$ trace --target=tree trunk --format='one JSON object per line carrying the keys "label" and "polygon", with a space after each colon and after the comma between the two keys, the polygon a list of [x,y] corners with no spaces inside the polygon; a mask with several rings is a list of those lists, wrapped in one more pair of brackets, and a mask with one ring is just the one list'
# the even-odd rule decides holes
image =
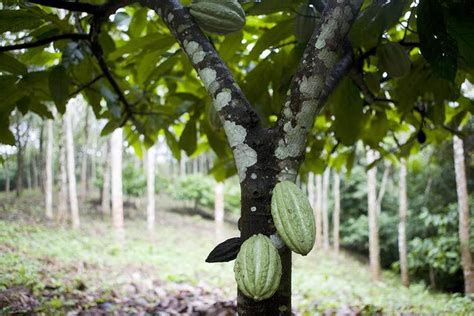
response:
{"label": "tree trunk", "polygon": [[339,231],[340,217],[340,177],[338,173],[334,172],[333,195],[334,201],[333,224],[333,236],[334,250],[338,255],[340,248],[340,240],[339,242],[340,235]]}
{"label": "tree trunk", "polygon": [[316,175],[316,203],[315,210],[316,232],[316,237],[315,244],[317,249],[321,249],[323,245],[323,237],[322,214],[322,195],[323,197],[322,190],[322,176],[320,175]]}
{"label": "tree trunk", "polygon": [[30,161],[28,161],[28,158],[27,156],[27,161],[25,165],[26,173],[26,182],[28,191],[30,188],[31,190],[32,184],[31,173],[31,159],[29,159]]}
{"label": "tree trunk", "polygon": [[377,212],[378,216],[380,216],[382,203],[386,190],[390,173],[391,166],[389,162],[387,160],[385,163],[385,167],[380,187],[378,196],[377,197]]}
{"label": "tree trunk", "polygon": [[148,149],[146,158],[147,168],[146,173],[147,171],[147,226],[149,233],[153,234],[155,226],[155,150],[154,145]]}
{"label": "tree trunk", "polygon": [[408,208],[407,203],[407,186],[406,181],[407,173],[406,160],[402,158],[400,167],[399,192],[399,212],[400,220],[398,230],[398,243],[399,249],[400,265],[402,284],[407,287],[409,286],[408,261],[407,258],[407,245],[406,230],[407,212]]}
{"label": "tree trunk", "polygon": [[111,211],[110,184],[111,173],[110,158],[110,142],[107,142],[105,146],[104,160],[103,173],[103,182],[101,206],[102,214],[105,216],[109,216]]}
{"label": "tree trunk", "polygon": [[45,198],[45,205],[46,217],[49,221],[53,219],[53,172],[52,168],[53,152],[53,121],[48,119],[47,123],[47,142],[46,147],[45,168],[45,182],[44,186]]}
{"label": "tree trunk", "polygon": [[459,219],[459,235],[461,255],[461,261],[464,278],[464,285],[465,293],[468,294],[474,293],[474,274],[472,270],[472,260],[469,243],[470,237],[469,201],[468,198],[467,183],[464,156],[463,140],[455,135],[453,137],[453,144],[454,162],[456,178],[456,185],[458,201]]}
{"label": "tree trunk", "polygon": [[315,209],[316,203],[315,199],[316,199],[315,193],[315,189],[314,185],[315,179],[314,173],[310,172],[308,173],[307,184],[307,191],[308,199],[313,210]]}
{"label": "tree trunk", "polygon": [[74,143],[72,130],[71,107],[64,113],[64,133],[66,136],[66,160],[68,179],[68,191],[71,215],[72,227],[77,230],[80,226],[80,220],[76,185],[75,166],[74,147]]}
{"label": "tree trunk", "polygon": [[46,174],[43,174],[43,170],[45,170],[46,166],[45,167],[44,142],[44,121],[42,125],[41,123],[39,139],[39,154],[37,157],[37,161],[36,161],[38,168],[39,172],[38,173],[38,181],[42,193],[45,194],[45,184],[46,186],[45,179]]}
{"label": "tree trunk", "polygon": [[[370,269],[373,282],[374,281],[378,281],[380,278],[380,251],[378,229],[377,199],[376,184],[376,165],[367,171],[367,179],[368,201],[368,211],[369,233],[369,249]],[[369,165],[376,160],[374,150],[367,150],[367,165]]]}
{"label": "tree trunk", "polygon": [[[241,185],[241,216],[239,223],[242,241],[257,234],[273,235],[274,241],[276,237],[271,214],[271,195],[276,182],[285,180],[295,182],[298,169],[303,159],[308,132],[312,128],[316,114],[321,110],[328,96],[344,73],[349,70],[348,58],[343,58],[343,65],[336,65],[338,55],[354,20],[362,4],[361,0],[335,0],[328,2],[321,25],[315,29],[299,67],[290,85],[288,96],[275,127],[270,129],[262,126],[258,117],[242,91],[235,82],[230,71],[214,49],[209,40],[192,19],[187,9],[177,0],[158,1],[152,0],[141,0],[142,4],[153,9],[163,18],[201,78],[224,127],[228,142],[232,150]],[[241,316],[258,315],[291,315],[291,253],[287,247],[282,247],[279,252],[282,265],[282,276],[278,290],[271,298],[257,302],[239,292],[237,302],[237,311]],[[333,70],[337,68],[337,75]]]}
{"label": "tree trunk", "polygon": [[88,178],[87,174],[88,162],[88,157],[87,152],[89,144],[88,136],[89,122],[89,107],[86,107],[85,125],[84,132],[84,143],[82,151],[81,172],[81,191],[80,195],[81,197],[81,201],[83,204],[86,200],[88,188]]}
{"label": "tree trunk", "polygon": [[5,193],[8,194],[10,193],[10,173],[7,165],[6,162],[4,166],[5,184]]}
{"label": "tree trunk", "polygon": [[330,170],[331,169],[327,168],[326,169],[323,176],[323,189],[322,206],[323,228],[323,246],[324,250],[329,250],[329,216],[328,212],[329,196],[329,186]]}
{"label": "tree trunk", "polygon": [[181,159],[179,161],[179,172],[180,176],[185,176],[186,174],[186,159],[185,154],[182,150],[181,155]]}
{"label": "tree trunk", "polygon": [[[275,158],[271,156],[263,158],[261,162],[251,167],[247,172],[248,176],[241,183],[241,217],[239,221],[239,227],[241,231],[241,238],[245,240],[256,234],[262,233],[270,236],[275,234],[275,229],[272,224],[271,209],[271,193],[275,185],[277,180],[274,166],[276,162],[271,160]],[[275,294],[270,298],[263,301],[257,302],[247,297],[239,291],[237,300],[238,304],[238,313],[243,316],[252,315],[291,315],[291,262],[292,264],[291,252],[286,246],[279,249],[282,266],[282,276],[279,288]],[[262,145],[262,152],[265,152],[266,143],[270,144],[272,141],[258,140]],[[296,175],[291,181],[296,181]]]}
{"label": "tree trunk", "polygon": [[57,218],[59,223],[65,223],[67,220],[69,211],[68,206],[69,205],[68,200],[68,189],[67,168],[66,149],[64,143],[60,144],[60,159],[59,163],[60,169],[60,188],[58,203],[58,213]]}
{"label": "tree trunk", "polygon": [[16,183],[15,185],[16,189],[16,194],[19,198],[21,194],[23,189],[23,150],[20,132],[20,125],[19,116],[17,116],[16,121],[16,132],[17,154],[17,162]]}
{"label": "tree trunk", "polygon": [[124,239],[124,225],[123,202],[122,169],[122,160],[123,132],[121,128],[117,128],[112,134],[111,139],[111,188],[112,212],[112,219],[119,243],[123,245]]}
{"label": "tree trunk", "polygon": [[31,156],[31,184],[32,188],[36,189],[40,186],[39,185],[38,179],[39,175],[37,163],[37,156],[33,154]]}
{"label": "tree trunk", "polygon": [[224,182],[217,182],[214,189],[215,193],[214,210],[214,219],[216,223],[222,223],[224,220]]}

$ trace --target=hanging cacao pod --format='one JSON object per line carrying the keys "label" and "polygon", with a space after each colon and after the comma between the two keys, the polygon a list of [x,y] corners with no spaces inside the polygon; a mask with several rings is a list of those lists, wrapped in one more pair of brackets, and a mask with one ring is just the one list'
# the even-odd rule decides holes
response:
{"label": "hanging cacao pod", "polygon": [[293,183],[289,181],[283,181],[275,186],[272,197],[271,206],[271,211],[274,224],[278,233],[290,250],[302,255],[306,255],[310,252],[314,245],[315,239],[315,221],[313,211],[306,195]]}
{"label": "hanging cacao pod", "polygon": [[281,278],[282,270],[281,260],[277,250],[273,245],[269,237],[259,234],[251,237],[244,242],[241,247],[236,259],[234,268],[235,278],[239,289],[244,295],[253,299],[259,301],[269,298],[275,293],[279,286]]}
{"label": "hanging cacao pod", "polygon": [[190,12],[202,30],[210,33],[223,34],[239,31],[245,24],[245,13],[239,2],[236,0],[194,0],[190,5]]}

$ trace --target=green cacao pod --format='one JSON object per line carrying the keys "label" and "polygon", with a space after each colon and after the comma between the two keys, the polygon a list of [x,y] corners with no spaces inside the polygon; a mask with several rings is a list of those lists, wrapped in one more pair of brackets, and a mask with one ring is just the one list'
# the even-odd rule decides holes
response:
{"label": "green cacao pod", "polygon": [[319,22],[320,17],[319,14],[313,6],[309,4],[302,4],[298,10],[295,22],[295,32],[296,38],[299,43],[303,43],[308,42],[312,35],[314,30]]}
{"label": "green cacao pod", "polygon": [[279,286],[281,278],[282,270],[281,260],[277,250],[273,245],[269,237],[259,234],[251,237],[244,242],[241,247],[236,259],[234,269],[235,277],[238,287],[243,294],[257,301],[260,301],[269,298],[275,293]]}
{"label": "green cacao pod", "polygon": [[237,0],[194,0],[190,5],[190,12],[200,27],[206,32],[220,34],[226,34],[240,30],[245,24],[245,12]]}
{"label": "green cacao pod", "polygon": [[387,72],[391,77],[401,77],[406,75],[410,72],[411,62],[408,54],[406,51],[399,43],[389,42],[379,46],[377,49],[378,65],[380,70]]}
{"label": "green cacao pod", "polygon": [[315,221],[313,211],[306,195],[293,183],[289,181],[283,181],[275,186],[272,197],[271,206],[271,211],[274,224],[278,233],[290,250],[302,255],[306,255],[310,252],[314,245],[315,239]]}

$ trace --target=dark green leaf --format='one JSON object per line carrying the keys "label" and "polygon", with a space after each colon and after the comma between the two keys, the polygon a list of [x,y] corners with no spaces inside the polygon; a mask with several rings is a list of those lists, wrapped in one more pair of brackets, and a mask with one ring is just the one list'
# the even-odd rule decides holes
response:
{"label": "dark green leaf", "polygon": [[27,73],[27,68],[24,64],[20,62],[11,55],[6,53],[0,53],[0,71],[4,72],[2,71],[8,72],[12,74],[19,75],[23,75]]}
{"label": "dark green leaf", "polygon": [[179,144],[180,146],[186,153],[189,156],[193,154],[197,147],[197,133],[196,122],[195,118],[191,118],[186,125],[183,131],[179,140]]}
{"label": "dark green leaf", "polygon": [[418,6],[418,14],[417,25],[420,41],[420,49],[423,56],[439,76],[450,81],[454,80],[457,69],[457,59],[458,53],[456,41],[447,32],[443,8],[437,0],[421,0]]}
{"label": "dark green leaf", "polygon": [[50,71],[49,78],[49,89],[52,97],[60,113],[65,113],[65,106],[67,101],[69,97],[69,88],[70,80],[68,75],[64,66],[59,65],[55,67]]}

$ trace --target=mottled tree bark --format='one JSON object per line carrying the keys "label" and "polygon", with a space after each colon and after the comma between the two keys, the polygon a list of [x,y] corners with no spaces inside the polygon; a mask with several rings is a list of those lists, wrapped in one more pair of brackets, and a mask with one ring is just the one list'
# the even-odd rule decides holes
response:
{"label": "mottled tree bark", "polygon": [[49,221],[53,219],[53,172],[52,168],[53,152],[53,141],[54,143],[53,134],[53,121],[48,119],[46,123],[47,127],[46,154],[45,159],[45,183],[44,187],[45,201],[45,207],[46,217]]}
{"label": "mottled tree bark", "polygon": [[329,198],[329,186],[330,170],[331,169],[327,168],[326,169],[323,176],[323,183],[322,206],[323,228],[323,249],[327,251],[328,249],[329,251],[329,216],[328,212]]}
{"label": "mottled tree bark", "polygon": [[472,257],[469,244],[470,238],[469,200],[468,197],[466,172],[465,167],[463,142],[464,141],[454,134],[453,139],[453,144],[454,162],[456,178],[456,184],[458,201],[459,219],[459,235],[461,255],[461,261],[464,278],[464,285],[465,293],[468,294],[474,293],[474,274],[472,268]]}
{"label": "mottled tree bark", "polygon": [[[276,127],[271,129],[263,127],[258,116],[233,78],[228,68],[218,55],[213,46],[192,19],[187,9],[182,7],[178,0],[141,0],[142,4],[155,10],[163,19],[191,61],[213,102],[214,107],[220,118],[234,157],[241,185],[241,216],[239,223],[242,240],[259,233],[270,235],[276,234],[270,211],[271,193],[277,182],[285,180],[295,182],[298,169],[304,156],[307,134],[313,125],[315,117],[323,106],[329,93],[334,89],[339,77],[343,75],[347,69],[336,73],[331,72],[337,63],[342,45],[361,5],[362,0],[331,0],[328,4],[319,27],[315,30],[305,52],[299,68],[291,84],[288,99],[285,103]],[[239,315],[291,315],[291,252],[285,246],[279,249],[283,272],[279,288],[272,298],[257,302],[239,292],[237,302]]]}
{"label": "mottled tree bark", "polygon": [[400,261],[401,279],[404,286],[409,286],[408,262],[407,255],[407,247],[406,226],[408,209],[407,198],[407,187],[406,182],[407,172],[406,161],[403,157],[400,162],[399,185],[399,214],[400,220],[398,228],[398,237],[399,255]]}
{"label": "mottled tree bark", "polygon": [[112,220],[114,228],[116,232],[117,241],[122,245],[124,241],[124,225],[123,202],[122,170],[122,157],[123,135],[123,130],[119,128],[112,133],[111,140],[111,189],[112,211]]}
{"label": "mottled tree bark", "polygon": [[78,229],[80,226],[80,220],[78,203],[77,192],[75,169],[74,144],[72,129],[71,108],[69,108],[65,113],[63,118],[64,122],[64,132],[66,139],[66,161],[68,180],[68,188],[69,204],[69,208],[71,212],[71,219],[73,228]]}
{"label": "mottled tree bark", "polygon": [[154,145],[147,150],[147,162],[146,160],[147,166],[146,170],[147,176],[147,227],[150,234],[154,234],[155,224],[155,150]]}
{"label": "mottled tree bark", "polygon": [[334,250],[337,255],[340,249],[340,178],[339,173],[335,171],[334,173],[333,186],[334,211],[333,212],[333,238]]}
{"label": "mottled tree bark", "polygon": [[[376,165],[367,171],[367,179],[368,201],[368,211],[369,233],[369,256],[371,276],[373,281],[377,281],[380,280],[380,251],[378,229],[377,199],[376,184],[376,174],[377,168],[376,169]],[[369,165],[374,162],[376,158],[373,150],[369,149],[367,152],[367,164]]]}

